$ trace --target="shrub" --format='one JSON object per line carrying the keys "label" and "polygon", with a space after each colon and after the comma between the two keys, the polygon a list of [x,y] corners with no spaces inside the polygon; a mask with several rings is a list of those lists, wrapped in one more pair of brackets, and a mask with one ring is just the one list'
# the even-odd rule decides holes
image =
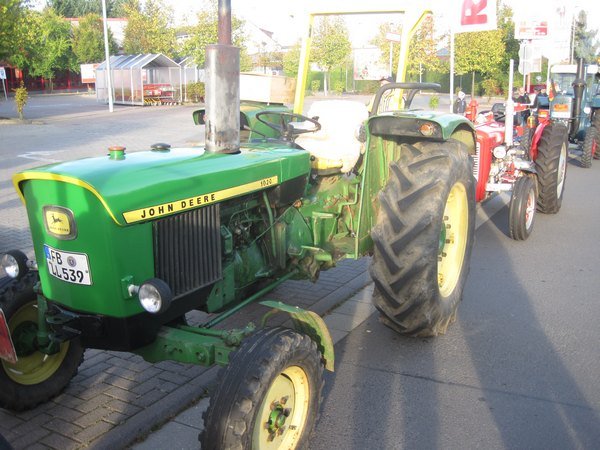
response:
{"label": "shrub", "polygon": [[333,84],[333,91],[338,94],[342,94],[344,92],[345,88],[345,82],[342,80],[335,80]]}
{"label": "shrub", "polygon": [[486,79],[482,81],[481,85],[482,85],[484,95],[488,97],[488,102],[490,101],[491,97],[496,95],[500,92],[500,88],[497,80],[493,79],[489,78],[491,79]]}
{"label": "shrub", "polygon": [[191,82],[186,85],[186,92],[188,100],[192,100],[194,102],[198,102],[202,101],[205,95],[205,87],[204,83],[200,82]]}
{"label": "shrub", "polygon": [[429,102],[429,106],[432,110],[436,110],[439,104],[439,97],[435,94],[431,96]]}
{"label": "shrub", "polygon": [[320,88],[320,80],[316,79],[311,81],[311,90],[314,96],[319,90]]}
{"label": "shrub", "polygon": [[28,99],[28,93],[27,91],[22,80],[18,88],[14,89],[15,93],[15,101],[20,121],[24,119],[23,111]]}

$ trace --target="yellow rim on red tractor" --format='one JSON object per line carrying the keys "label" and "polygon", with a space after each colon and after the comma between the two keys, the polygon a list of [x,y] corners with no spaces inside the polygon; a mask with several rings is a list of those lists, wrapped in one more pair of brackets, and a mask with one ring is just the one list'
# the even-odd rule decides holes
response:
{"label": "yellow rim on red tractor", "polygon": [[455,183],[450,191],[445,207],[441,233],[438,260],[438,283],[440,294],[444,297],[448,297],[454,290],[458,283],[464,262],[464,258],[468,239],[468,230],[469,222],[467,192],[464,185],[460,183]]}

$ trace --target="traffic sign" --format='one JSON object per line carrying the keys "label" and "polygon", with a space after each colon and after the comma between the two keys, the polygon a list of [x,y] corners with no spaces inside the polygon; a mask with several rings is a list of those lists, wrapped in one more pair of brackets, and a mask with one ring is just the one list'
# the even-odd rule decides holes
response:
{"label": "traffic sign", "polygon": [[5,80],[6,80],[6,72],[4,67],[0,67],[0,79]]}

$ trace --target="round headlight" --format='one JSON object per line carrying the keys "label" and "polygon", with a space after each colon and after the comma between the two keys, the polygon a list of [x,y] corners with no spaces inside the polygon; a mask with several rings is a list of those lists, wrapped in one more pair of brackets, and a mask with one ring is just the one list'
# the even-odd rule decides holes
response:
{"label": "round headlight", "polygon": [[583,110],[586,115],[589,115],[591,111],[591,107],[587,106],[585,106]]}
{"label": "round headlight", "polygon": [[144,282],[140,287],[138,293],[139,300],[143,308],[148,312],[154,314],[158,314],[167,310],[170,305],[173,296],[170,288],[162,279],[154,278]]}
{"label": "round headlight", "polygon": [[21,278],[26,275],[29,269],[27,264],[28,260],[27,256],[22,252],[18,250],[12,250],[3,255],[0,263],[2,267],[6,273],[10,278]]}
{"label": "round headlight", "polygon": [[502,146],[496,146],[493,151],[493,155],[498,159],[502,159],[506,156],[507,152],[506,147]]}

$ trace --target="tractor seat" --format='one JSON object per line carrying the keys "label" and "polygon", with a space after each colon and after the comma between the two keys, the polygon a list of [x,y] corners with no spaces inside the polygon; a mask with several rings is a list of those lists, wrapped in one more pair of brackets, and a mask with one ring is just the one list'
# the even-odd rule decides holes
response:
{"label": "tractor seat", "polygon": [[368,118],[368,111],[366,105],[358,101],[334,100],[315,101],[310,107],[306,115],[311,118],[316,117],[321,126],[320,130],[314,133],[308,133],[298,136],[295,142],[311,153],[311,167],[319,175],[326,175],[350,172],[360,158],[361,152],[361,143],[357,139],[359,126]]}

